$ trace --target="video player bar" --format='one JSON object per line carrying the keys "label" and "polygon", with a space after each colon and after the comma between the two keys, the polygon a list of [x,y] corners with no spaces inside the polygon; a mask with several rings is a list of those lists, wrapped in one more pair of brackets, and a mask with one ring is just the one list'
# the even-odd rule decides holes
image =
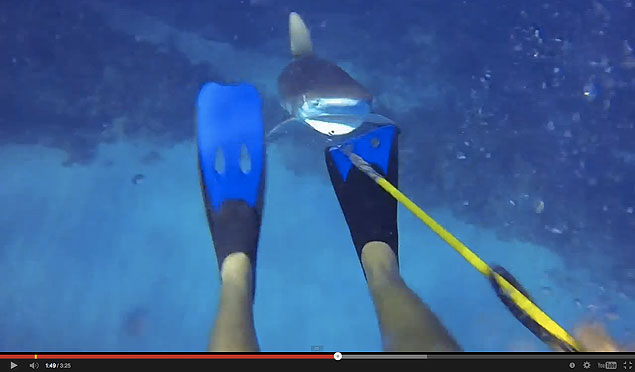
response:
{"label": "video player bar", "polygon": [[490,370],[507,369],[548,368],[549,371],[597,371],[611,370],[632,371],[635,354],[617,353],[536,353],[502,354],[480,353],[441,354],[390,353],[317,353],[182,353],[106,353],[84,354],[75,353],[35,354],[0,354],[0,359],[5,360],[4,367],[0,367],[0,371],[18,369],[22,370],[53,369],[78,370],[96,370],[118,368],[142,368],[146,370],[150,368],[174,368],[178,369],[211,366],[217,360],[261,360],[311,360],[320,363],[347,364],[351,366],[363,360],[377,362],[383,360],[416,362],[420,367],[439,368],[486,368]]}

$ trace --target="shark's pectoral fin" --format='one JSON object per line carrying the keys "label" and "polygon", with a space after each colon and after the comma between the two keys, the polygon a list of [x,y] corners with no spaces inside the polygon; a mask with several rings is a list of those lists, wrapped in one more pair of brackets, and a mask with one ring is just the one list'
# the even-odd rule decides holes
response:
{"label": "shark's pectoral fin", "polygon": [[392,120],[382,115],[373,113],[370,113],[365,116],[364,121],[365,122],[375,124],[394,124],[396,123]]}
{"label": "shark's pectoral fin", "polygon": [[281,130],[282,128],[288,126],[286,125],[292,122],[296,122],[303,123],[298,119],[294,117],[293,117],[283,121],[278,124],[268,132],[266,134],[266,141],[268,142],[272,142],[276,140],[281,137],[283,133]]}

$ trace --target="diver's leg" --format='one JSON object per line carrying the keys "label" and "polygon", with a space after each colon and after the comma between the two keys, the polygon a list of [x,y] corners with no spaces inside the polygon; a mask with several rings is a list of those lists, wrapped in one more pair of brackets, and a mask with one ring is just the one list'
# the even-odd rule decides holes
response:
{"label": "diver's leg", "polygon": [[373,298],[381,330],[383,347],[385,351],[461,351],[460,347],[440,321],[425,303],[411,290],[407,286],[400,276],[396,258],[391,248],[386,243],[374,241],[366,244],[362,251],[362,262],[371,294]]}
{"label": "diver's leg", "polygon": [[341,147],[327,148],[325,152],[327,167],[331,181],[348,226],[356,251],[360,259],[375,305],[378,316],[384,349],[394,351],[424,351],[459,350],[459,347],[429,308],[407,287],[400,276],[398,267],[399,245],[397,219],[397,200],[375,183],[375,181],[351,162],[343,151],[347,147],[353,147],[355,154],[368,161],[374,171],[393,185],[398,188],[398,128],[390,125],[377,128],[355,138]]}
{"label": "diver's leg", "polygon": [[209,351],[217,352],[224,351],[259,351],[254,325],[252,300],[253,296],[253,285],[251,264],[248,256],[243,253],[232,253],[224,260],[221,271],[221,292],[219,308],[211,335],[211,340]]}
{"label": "diver's leg", "polygon": [[221,278],[221,292],[219,309],[212,332],[210,351],[258,351],[258,345],[254,327],[253,314],[253,308],[254,294],[256,286],[255,273],[260,222],[260,213],[241,201],[226,201],[218,213],[213,214],[210,225]]}

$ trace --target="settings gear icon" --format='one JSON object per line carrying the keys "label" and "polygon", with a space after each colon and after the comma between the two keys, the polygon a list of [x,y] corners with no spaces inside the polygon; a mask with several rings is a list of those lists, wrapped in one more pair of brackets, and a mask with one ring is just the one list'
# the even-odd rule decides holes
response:
{"label": "settings gear icon", "polygon": [[583,364],[584,369],[589,369],[591,365],[589,361],[585,361]]}

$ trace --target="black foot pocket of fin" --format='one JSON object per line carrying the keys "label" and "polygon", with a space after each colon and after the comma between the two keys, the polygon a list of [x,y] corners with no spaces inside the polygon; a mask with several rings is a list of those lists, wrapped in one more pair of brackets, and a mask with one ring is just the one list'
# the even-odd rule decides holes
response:
{"label": "black foot pocket of fin", "polygon": [[255,270],[257,257],[257,250],[261,221],[261,216],[258,210],[251,207],[245,202],[241,200],[231,200],[225,201],[218,212],[209,211],[210,214],[208,218],[217,258],[219,269],[220,270],[224,261],[230,254],[240,252],[245,253],[249,258],[252,266],[252,270]]}
{"label": "black foot pocket of fin", "polygon": [[354,245],[361,262],[362,249],[366,243],[373,241],[382,241],[389,245],[398,259],[397,201],[385,191],[367,175],[354,166],[341,148],[346,147],[369,163],[374,169],[394,186],[398,188],[398,141],[399,129],[392,125],[383,126],[336,146],[326,149],[326,162],[331,181],[347,223]]}

